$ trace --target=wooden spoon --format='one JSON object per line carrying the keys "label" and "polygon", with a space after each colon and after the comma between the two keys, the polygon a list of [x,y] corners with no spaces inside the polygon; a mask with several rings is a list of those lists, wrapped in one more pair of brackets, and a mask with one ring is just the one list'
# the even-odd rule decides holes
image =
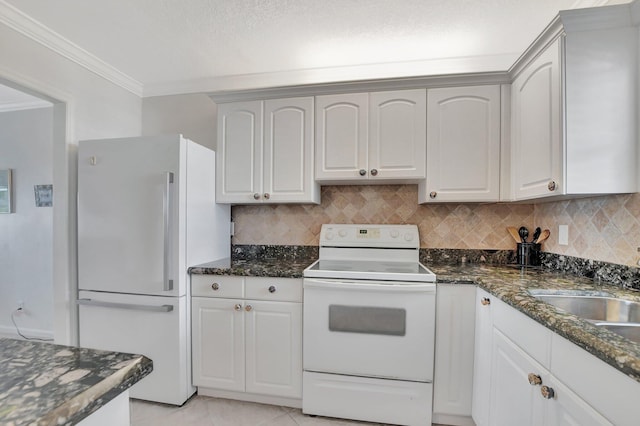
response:
{"label": "wooden spoon", "polygon": [[509,233],[517,244],[521,242],[521,238],[518,232],[518,229],[510,226],[506,228]]}
{"label": "wooden spoon", "polygon": [[547,229],[545,229],[541,234],[537,241],[537,244],[540,244],[549,238],[550,234],[550,231]]}

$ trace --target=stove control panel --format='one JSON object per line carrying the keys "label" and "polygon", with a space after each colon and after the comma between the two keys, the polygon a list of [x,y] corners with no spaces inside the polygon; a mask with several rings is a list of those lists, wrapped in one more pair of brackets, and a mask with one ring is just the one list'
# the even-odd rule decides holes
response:
{"label": "stove control panel", "polygon": [[320,246],[347,247],[378,247],[382,248],[386,247],[395,248],[399,247],[414,248],[419,248],[420,241],[418,229],[416,225],[369,225],[347,224],[326,224],[322,226],[320,238]]}

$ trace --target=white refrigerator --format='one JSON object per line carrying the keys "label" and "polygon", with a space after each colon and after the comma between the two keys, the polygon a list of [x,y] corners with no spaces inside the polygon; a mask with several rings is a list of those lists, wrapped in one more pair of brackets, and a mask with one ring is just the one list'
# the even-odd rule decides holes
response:
{"label": "white refrigerator", "polygon": [[230,207],[215,203],[215,152],[178,135],[80,141],[78,149],[78,274],[79,338],[80,346],[122,352],[143,354],[153,361],[153,372],[131,389],[131,397],[176,405],[182,405],[196,390],[191,383],[190,288],[187,270],[190,266],[230,256]]}

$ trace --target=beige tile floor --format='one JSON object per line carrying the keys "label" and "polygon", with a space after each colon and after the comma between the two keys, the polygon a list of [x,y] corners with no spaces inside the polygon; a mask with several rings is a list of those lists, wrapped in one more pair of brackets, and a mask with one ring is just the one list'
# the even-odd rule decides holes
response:
{"label": "beige tile floor", "polygon": [[313,417],[302,414],[301,410],[292,408],[201,396],[195,395],[184,406],[178,407],[135,400],[131,400],[131,426],[259,426],[380,426],[380,424],[319,417]]}

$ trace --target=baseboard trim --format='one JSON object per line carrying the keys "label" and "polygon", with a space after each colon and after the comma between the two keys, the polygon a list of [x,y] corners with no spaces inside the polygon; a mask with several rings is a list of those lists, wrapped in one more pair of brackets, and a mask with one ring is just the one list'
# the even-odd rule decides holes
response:
{"label": "baseboard trim", "polygon": [[475,422],[473,420],[470,416],[452,415],[447,414],[433,413],[432,418],[432,423],[440,425],[465,426],[475,426]]}
{"label": "baseboard trim", "polygon": [[302,409],[302,399],[280,397],[240,392],[236,392],[209,388],[197,387],[197,395],[221,398],[268,404]]}

